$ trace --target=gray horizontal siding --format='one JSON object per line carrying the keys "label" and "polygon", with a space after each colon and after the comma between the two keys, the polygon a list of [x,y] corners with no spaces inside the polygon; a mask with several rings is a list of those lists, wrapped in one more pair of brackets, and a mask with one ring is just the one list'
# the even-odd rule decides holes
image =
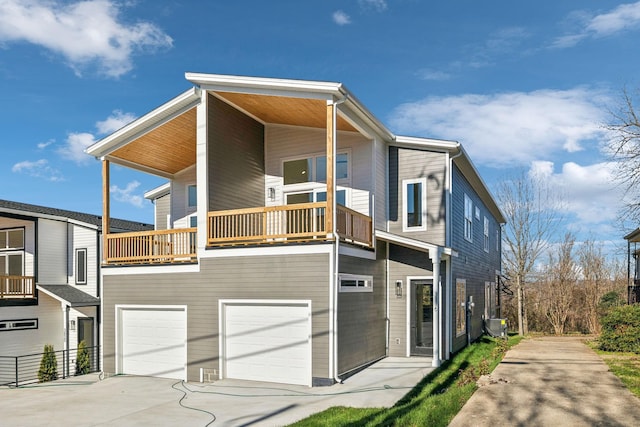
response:
{"label": "gray horizontal siding", "polygon": [[373,276],[373,292],[339,292],[338,307],[338,373],[343,373],[362,365],[385,356],[386,352],[386,280],[384,259],[386,250],[385,244],[380,244],[377,251],[377,260],[364,259],[347,256],[340,256],[339,263],[339,273],[369,275]]}
{"label": "gray horizontal siding", "polygon": [[330,378],[328,366],[329,347],[328,332],[329,256],[325,254],[241,257],[216,259],[212,258],[201,260],[201,271],[197,273],[178,273],[116,276],[105,276],[103,301],[104,309],[104,340],[105,372],[115,372],[115,304],[167,305],[187,305],[188,345],[187,351],[188,363],[188,380],[198,380],[200,368],[217,368],[219,362],[218,299],[310,299],[312,303],[312,376],[322,378]]}

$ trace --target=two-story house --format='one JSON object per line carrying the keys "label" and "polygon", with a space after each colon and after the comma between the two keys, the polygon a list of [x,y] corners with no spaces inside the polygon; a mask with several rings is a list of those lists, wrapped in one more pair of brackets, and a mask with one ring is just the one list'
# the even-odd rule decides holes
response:
{"label": "two-story house", "polygon": [[[45,344],[52,344],[55,350],[75,350],[79,342],[83,340],[94,353],[100,345],[99,329],[100,319],[100,257],[102,219],[98,216],[4,200],[0,200],[0,356],[21,357],[42,352]],[[127,221],[111,219],[111,231],[139,231],[152,229],[149,225]],[[5,381],[15,381],[15,361],[9,366],[3,365],[0,370],[0,385]],[[31,365],[21,369],[21,373],[33,379],[38,368],[38,358],[34,357],[36,363],[24,362]],[[3,358],[4,363],[10,358]]]}
{"label": "two-story house", "polygon": [[[460,143],[394,135],[341,83],[187,73],[185,78],[195,86],[88,148],[86,152],[102,161],[104,206],[103,337],[105,372],[147,375],[193,380],[231,378],[310,385],[332,384],[357,369],[387,356],[429,356],[435,367],[482,333],[482,318],[494,305],[496,275],[500,272],[500,225],[505,219]],[[167,178],[166,184],[145,194],[156,203],[156,230],[152,232],[113,234],[108,229],[111,163]]]}

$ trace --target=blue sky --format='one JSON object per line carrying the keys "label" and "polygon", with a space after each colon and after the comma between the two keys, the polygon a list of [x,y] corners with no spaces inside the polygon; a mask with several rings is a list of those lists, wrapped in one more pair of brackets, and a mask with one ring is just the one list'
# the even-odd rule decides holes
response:
{"label": "blue sky", "polygon": [[[99,162],[82,153],[85,147],[189,88],[184,72],[199,72],[343,82],[388,128],[399,134],[461,141],[489,186],[520,170],[535,171],[563,193],[567,205],[566,226],[580,237],[621,244],[621,232],[613,223],[623,194],[609,182],[614,166],[601,151],[607,136],[601,127],[620,103],[622,89],[638,90],[640,2],[592,1],[515,2],[511,0],[479,1],[360,0],[344,1],[230,1],[96,0],[88,1],[0,0],[0,100],[3,106],[0,118],[0,198],[99,214],[101,210],[101,171]],[[112,174],[112,216],[152,222],[152,205],[141,196],[163,180],[119,169]]]}

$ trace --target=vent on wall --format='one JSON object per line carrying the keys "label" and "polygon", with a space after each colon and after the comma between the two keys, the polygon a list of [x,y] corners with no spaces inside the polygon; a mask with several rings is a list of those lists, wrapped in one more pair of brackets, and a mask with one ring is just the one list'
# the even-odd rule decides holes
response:
{"label": "vent on wall", "polygon": [[206,382],[210,383],[213,382],[218,379],[218,374],[217,369],[213,368],[200,368],[200,381],[201,383]]}

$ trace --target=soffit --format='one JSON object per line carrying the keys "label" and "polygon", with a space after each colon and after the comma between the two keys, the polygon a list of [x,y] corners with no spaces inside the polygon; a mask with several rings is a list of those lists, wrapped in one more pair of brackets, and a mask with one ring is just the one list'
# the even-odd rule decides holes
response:
{"label": "soffit", "polygon": [[[326,100],[263,95],[217,91],[215,93],[222,99],[253,116],[264,123],[300,126],[318,128],[326,128],[327,113]],[[338,114],[337,130],[356,132],[355,128]]]}
{"label": "soffit", "polygon": [[186,112],[150,131],[118,149],[108,156],[112,159],[120,159],[126,162],[144,166],[150,169],[159,171],[172,175],[196,163],[196,107]]}

